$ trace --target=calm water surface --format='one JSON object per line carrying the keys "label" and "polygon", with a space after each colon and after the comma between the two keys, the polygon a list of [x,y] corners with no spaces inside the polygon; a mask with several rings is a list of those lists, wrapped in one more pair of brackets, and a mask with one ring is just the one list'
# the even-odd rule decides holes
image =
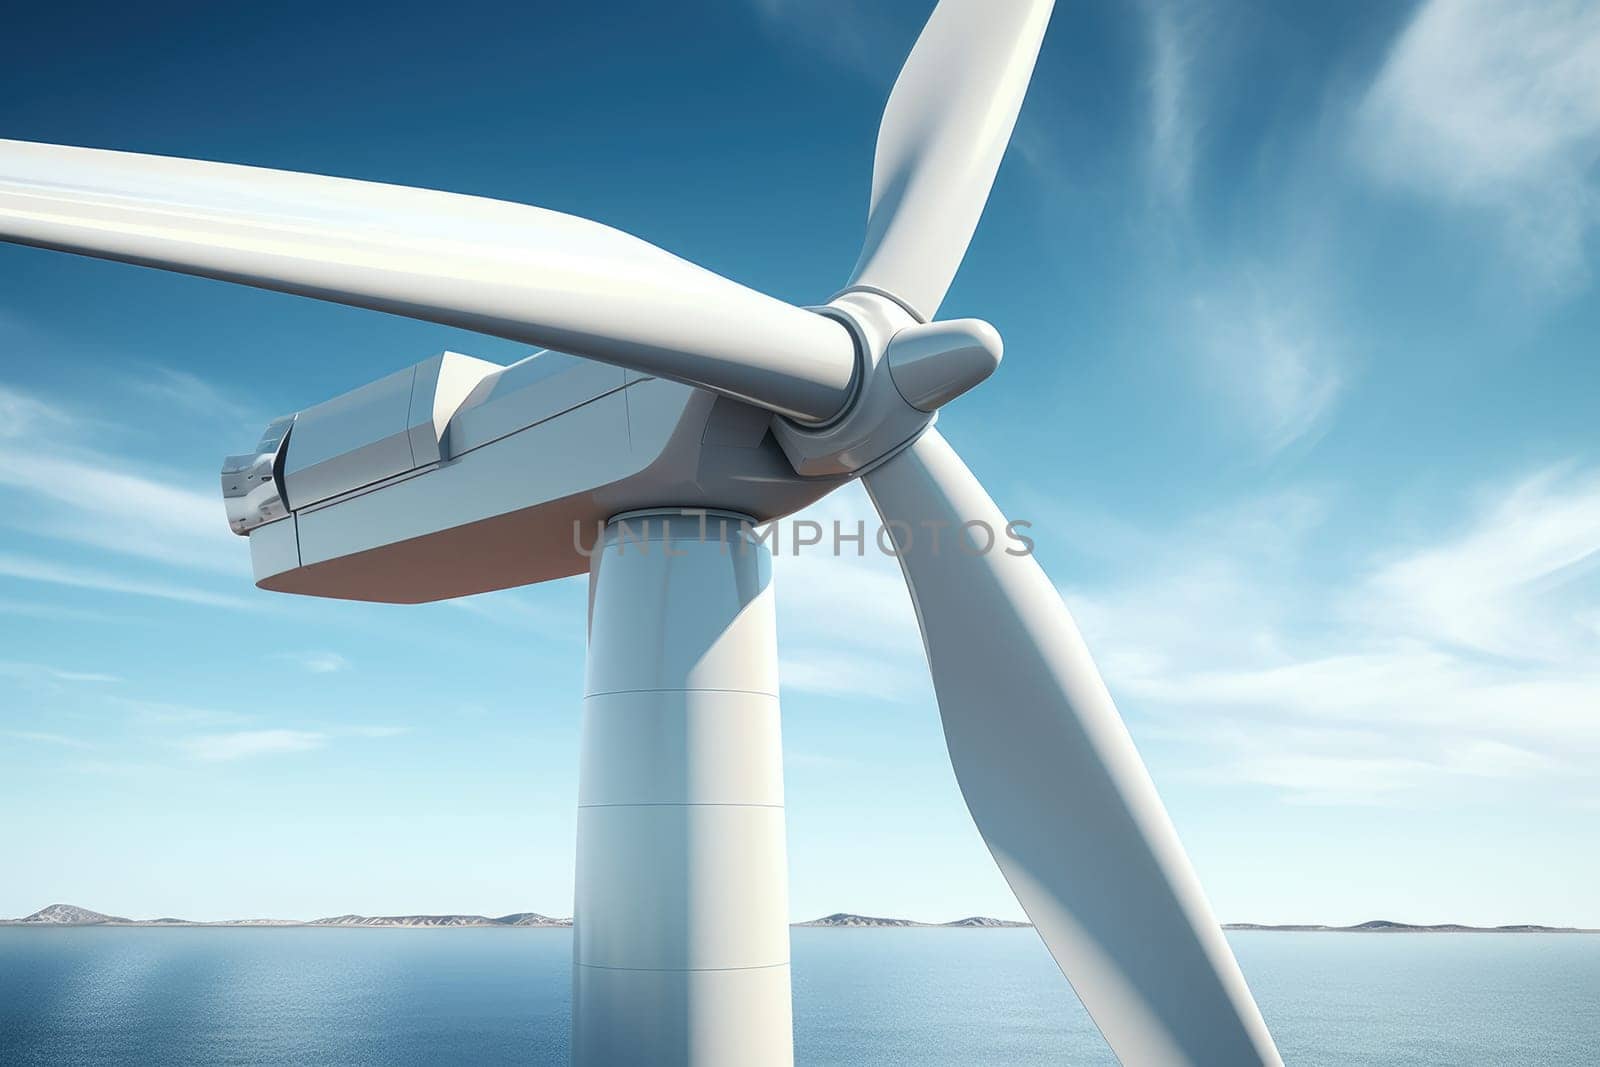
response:
{"label": "calm water surface", "polygon": [[[558,929],[0,929],[0,1064],[392,1064],[564,1062],[567,1054],[570,934]],[[1236,933],[1229,937],[1290,1065],[1589,1065],[1600,1063],[1600,935],[1373,935]],[[793,937],[797,1059],[804,1065],[948,1065],[1115,1064],[1031,930],[831,930],[801,929]]]}

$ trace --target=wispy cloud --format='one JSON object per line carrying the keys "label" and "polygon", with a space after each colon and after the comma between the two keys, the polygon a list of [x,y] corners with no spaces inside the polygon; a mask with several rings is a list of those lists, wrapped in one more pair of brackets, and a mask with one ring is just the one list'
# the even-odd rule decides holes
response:
{"label": "wispy cloud", "polygon": [[190,372],[159,365],[145,365],[126,378],[128,386],[134,392],[149,398],[166,407],[240,426],[247,431],[257,418],[250,408],[228,392]]}
{"label": "wispy cloud", "polygon": [[[187,569],[196,567],[221,573],[239,574],[248,566],[241,541],[227,530],[220,495],[124,472],[125,460],[94,454],[79,458],[49,451],[49,442],[31,441],[25,446],[0,447],[0,486],[31,499],[31,506],[18,503],[9,515],[9,524],[125,554],[142,556]],[[55,505],[53,514],[40,507],[40,500]]]}
{"label": "wispy cloud", "polygon": [[1203,381],[1226,396],[1241,426],[1251,432],[1269,454],[1319,434],[1326,426],[1344,386],[1345,356],[1337,350],[1338,338],[1323,326],[1326,318],[1314,305],[1313,287],[1284,276],[1283,271],[1263,267],[1239,272],[1190,302],[1190,336],[1197,347]]}
{"label": "wispy cloud", "polygon": [[268,756],[300,753],[321,749],[339,738],[384,739],[396,737],[410,732],[410,727],[395,725],[365,725],[361,726],[337,726],[319,730],[279,729],[246,730],[198,735],[178,741],[176,746],[192,759],[202,762],[224,762]]}
{"label": "wispy cloud", "polygon": [[1188,201],[1199,132],[1199,119],[1192,73],[1197,56],[1200,15],[1198,6],[1185,0],[1146,0],[1142,5],[1148,48],[1146,87],[1149,99],[1149,144],[1151,173],[1157,192],[1169,203],[1180,207]]}
{"label": "wispy cloud", "polygon": [[1490,215],[1523,265],[1549,285],[1570,288],[1586,275],[1584,244],[1600,217],[1600,190],[1594,165],[1600,160],[1600,7],[1584,0],[1428,0],[1403,31],[1359,106],[1356,150],[1378,179],[1428,199],[1480,210]]}
{"label": "wispy cloud", "polygon": [[835,754],[792,749],[786,746],[783,753],[785,768],[801,768],[809,771],[830,772],[848,772],[859,773],[868,769],[861,760]]}
{"label": "wispy cloud", "polygon": [[342,727],[334,731],[334,733],[347,736],[375,739],[397,737],[411,732],[411,727],[391,725]]}
{"label": "wispy cloud", "polygon": [[[786,542],[779,546],[774,573],[782,645],[781,682],[786,688],[838,696],[847,695],[901,701],[916,700],[931,692],[916,617],[897,562],[873,547],[880,520],[862,486],[852,483],[783,522],[780,536],[789,537],[795,522],[815,521],[823,531],[823,543],[794,554]],[[857,556],[855,543],[842,540],[839,555],[833,555],[835,528],[846,536],[865,533],[864,551]]]}
{"label": "wispy cloud", "polygon": [[1234,33],[1220,26],[1213,6],[1190,0],[1144,0],[1137,6],[1144,39],[1145,125],[1142,160],[1152,213],[1144,232],[1150,266],[1142,270],[1137,284],[1151,305],[1162,310],[1151,323],[1166,334],[1157,343],[1188,356],[1201,386],[1223,399],[1228,431],[1242,430],[1248,443],[1269,455],[1316,437],[1328,426],[1352,368],[1344,332],[1331,327],[1337,317],[1318,221],[1328,211],[1316,175],[1326,168],[1309,163],[1321,151],[1312,121],[1276,138],[1274,172],[1251,197],[1251,213],[1260,221],[1230,226],[1226,241],[1207,234],[1209,220],[1194,196],[1194,181],[1218,84],[1237,91],[1226,74],[1241,46]]}
{"label": "wispy cloud", "polygon": [[32,731],[7,730],[3,735],[19,740],[61,747],[76,749],[88,749],[93,747],[90,743],[80,739],[56,733]]}
{"label": "wispy cloud", "polygon": [[259,606],[244,599],[183,585],[124,577],[103,571],[47,561],[29,557],[0,553],[0,575],[24,580],[119,594],[148,597],[198,605],[244,610],[257,610]]}
{"label": "wispy cloud", "polygon": [[332,674],[348,669],[350,665],[348,660],[337,652],[322,650],[296,653],[283,653],[279,658],[294,664],[304,670],[314,674]]}
{"label": "wispy cloud", "polygon": [[95,778],[118,779],[128,782],[158,783],[166,779],[171,773],[170,767],[158,763],[133,760],[95,759],[78,759],[61,765],[66,770]]}
{"label": "wispy cloud", "polygon": [[1538,472],[1486,502],[1473,524],[1456,538],[1400,557],[1379,570],[1365,586],[1357,610],[1364,621],[1379,620],[1420,638],[1502,656],[1561,663],[1584,651],[1596,651],[1596,636],[1584,613],[1588,598],[1563,596],[1581,585],[1600,561],[1600,477],[1555,469]]}
{"label": "wispy cloud", "polygon": [[321,732],[284,729],[272,729],[204,735],[187,739],[179,743],[179,747],[194,759],[207,762],[219,762],[309,751],[323,747],[329,736]]}
{"label": "wispy cloud", "polygon": [[161,726],[181,725],[194,726],[219,726],[243,723],[249,720],[251,716],[238,712],[219,708],[201,707],[156,700],[125,698],[111,698],[113,705],[130,713],[132,717],[145,724]]}
{"label": "wispy cloud", "polygon": [[141,556],[184,570],[198,569],[240,575],[247,565],[239,540],[227,530],[220,498],[213,486],[186,485],[161,474],[158,466],[132,473],[130,457],[90,443],[104,437],[107,427],[57,402],[16,387],[0,384],[0,493],[7,526],[94,546],[123,555]]}
{"label": "wispy cloud", "polygon": [[494,625],[535,632],[545,639],[567,641],[582,637],[582,630],[574,630],[573,619],[582,619],[582,610],[576,602],[587,595],[587,575],[576,575],[571,577],[541,584],[537,589],[517,588],[494,591],[446,601],[441,607],[446,610],[464,612],[481,618]]}
{"label": "wispy cloud", "polygon": [[1431,542],[1400,548],[1380,540],[1347,572],[1318,577],[1316,542],[1325,509],[1281,498],[1255,514],[1236,512],[1191,525],[1130,580],[1067,595],[1121,701],[1151,716],[1139,731],[1145,738],[1181,740],[1186,749],[1207,752],[1217,779],[1278,787],[1291,800],[1309,803],[1385,802],[1432,793],[1459,781],[1570,774],[1578,753],[1600,753],[1600,640],[1581,610],[1593,588],[1580,564],[1600,553],[1592,476],[1556,478],[1546,472],[1498,489],[1458,530],[1435,530]]}
{"label": "wispy cloud", "polygon": [[63,669],[44,664],[12,661],[0,661],[0,677],[8,677],[26,679],[41,679],[55,682],[76,683],[113,683],[121,681],[119,677],[106,673]]}
{"label": "wispy cloud", "polygon": [[[1457,780],[1510,778],[1548,771],[1555,766],[1549,757],[1503,742],[1470,738],[1424,748],[1420,756],[1384,737],[1372,738],[1354,731],[1268,731],[1263,737],[1236,733],[1230,739],[1237,753],[1225,763],[1210,769],[1201,776],[1222,783],[1248,782],[1277,788],[1288,802],[1303,805],[1386,805],[1431,789],[1447,789]],[[1282,744],[1286,737],[1292,740],[1290,747]]]}
{"label": "wispy cloud", "polygon": [[0,441],[24,440],[42,433],[52,433],[74,424],[76,420],[64,410],[28,392],[0,383]]}
{"label": "wispy cloud", "polygon": [[1205,775],[1215,780],[1266,785],[1280,789],[1288,800],[1304,803],[1377,803],[1436,795],[1465,780],[1551,778],[1578,773],[1600,746],[1600,726],[1592,717],[1600,696],[1600,675],[1580,667],[1532,672],[1489,667],[1417,646],[1400,645],[1385,651],[1337,653],[1288,663],[1142,678],[1121,687],[1140,702],[1185,711],[1168,713],[1185,724],[1168,735],[1217,760]]}
{"label": "wispy cloud", "polygon": [[927,685],[918,683],[918,674],[926,676],[926,669],[919,671],[907,656],[904,663],[863,652],[815,647],[800,648],[791,653],[786,647],[780,663],[780,678],[784,688],[819,694],[859,696],[883,701],[904,702],[915,698]]}
{"label": "wispy cloud", "polygon": [[34,618],[89,622],[118,622],[117,616],[109,613],[48,603],[10,598],[0,598],[0,614]]}
{"label": "wispy cloud", "polygon": [[887,88],[898,73],[904,54],[897,55],[889,45],[896,37],[876,6],[859,0],[751,0],[751,5],[768,31],[785,39],[798,41],[835,64]]}

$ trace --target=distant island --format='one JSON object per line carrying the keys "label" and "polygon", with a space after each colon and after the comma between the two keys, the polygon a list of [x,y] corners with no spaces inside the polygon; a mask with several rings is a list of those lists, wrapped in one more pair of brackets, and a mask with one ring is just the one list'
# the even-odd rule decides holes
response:
{"label": "distant island", "polygon": [[[258,919],[195,921],[169,917],[139,920],[102,913],[69,904],[53,904],[19,919],[0,919],[0,926],[56,927],[108,926],[120,927],[306,927],[431,928],[468,927],[513,928],[570,928],[573,919],[553,917],[534,912],[519,912],[497,917],[462,914],[370,916],[347,914],[310,920]],[[1420,925],[1384,920],[1373,920],[1355,925],[1230,923],[1222,927],[1229,931],[1360,933],[1523,933],[1556,934],[1600,933],[1593,929],[1524,924],[1484,927],[1453,923]],[[1030,923],[977,916],[938,923],[844,913],[836,913],[813,920],[791,924],[800,928],[854,929],[871,928],[977,929],[1030,928]]]}
{"label": "distant island", "polygon": [[1551,934],[1596,933],[1600,930],[1574,927],[1557,927],[1534,924],[1516,924],[1486,927],[1452,923],[1418,925],[1385,920],[1372,920],[1358,924],[1345,926],[1315,924],[1264,924],[1240,923],[1224,924],[1223,929],[1233,931],[1313,932],[1350,933],[1547,933]]}
{"label": "distant island", "polygon": [[462,914],[373,916],[348,914],[311,920],[249,919],[214,921],[194,921],[168,917],[139,920],[101,913],[69,904],[53,904],[23,918],[0,920],[2,926],[127,926],[150,927],[407,927],[420,928],[443,927],[571,927],[571,918],[555,918],[532,912],[521,912],[498,917]]}

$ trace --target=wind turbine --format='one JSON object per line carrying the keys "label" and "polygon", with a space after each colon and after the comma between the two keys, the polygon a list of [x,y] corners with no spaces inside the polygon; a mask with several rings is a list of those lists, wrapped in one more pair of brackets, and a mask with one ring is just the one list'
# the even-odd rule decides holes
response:
{"label": "wind turbine", "polygon": [[880,514],[915,604],[953,767],[974,821],[1027,915],[1116,1054],[1125,1064],[1278,1064],[1281,1060],[1145,768],[1064,604],[1034,559],[993,543],[1008,520],[933,425],[940,408],[992,374],[1002,355],[999,334],[981,320],[933,321],[975,229],[1015,122],[1052,8],[1051,0],[942,0],[894,84],[879,131],[865,244],[844,289],[824,306],[803,309],[769,298],[595,222],[514,203],[337,178],[83,148],[0,141],[0,235],[11,241],[247,284],[447,324],[555,349],[504,367],[449,352],[271,425],[255,451],[226,461],[222,479],[233,529],[248,536],[258,586],[358,601],[422,602],[590,572],[590,602],[577,864],[573,1050],[576,1063],[784,1064],[792,1062],[786,874],[770,551],[754,530],[860,477]]}

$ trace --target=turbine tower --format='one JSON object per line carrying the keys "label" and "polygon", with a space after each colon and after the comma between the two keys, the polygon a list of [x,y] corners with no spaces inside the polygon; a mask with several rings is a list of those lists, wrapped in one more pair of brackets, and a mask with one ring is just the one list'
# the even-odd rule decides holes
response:
{"label": "turbine tower", "polygon": [[757,293],[610,227],[536,207],[362,181],[84,148],[0,141],[0,239],[247,284],[455,326],[549,348],[507,367],[448,352],[270,425],[254,450],[225,462],[222,481],[232,527],[248,537],[257,584],[272,591],[412,604],[589,572],[588,665],[584,692],[575,920],[573,1055],[578,1064],[782,1065],[792,1062],[786,870],[771,559],[756,529],[860,477],[880,514],[916,608],[952,764],[973,819],[1017,898],[1116,1055],[1126,1064],[1276,1065],[1280,1058],[1155,789],[1070,616],[1037,562],[1002,539],[1008,520],[933,425],[941,408],[995,371],[1002,342],[987,322],[933,320],[977,224],[1015,123],[1049,18],[1051,0],[942,0],[894,84],[879,130],[864,248],[843,289],[823,306],[801,309]]}

